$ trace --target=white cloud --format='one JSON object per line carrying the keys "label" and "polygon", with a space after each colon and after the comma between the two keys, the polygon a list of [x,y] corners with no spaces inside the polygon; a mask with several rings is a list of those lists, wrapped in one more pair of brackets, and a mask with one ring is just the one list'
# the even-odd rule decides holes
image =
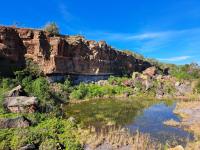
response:
{"label": "white cloud", "polygon": [[158,60],[162,61],[166,61],[173,62],[186,60],[192,57],[190,56],[177,56],[177,57],[163,58],[159,58]]}
{"label": "white cloud", "polygon": [[169,32],[150,32],[139,34],[134,34],[136,35],[129,33],[116,33],[100,31],[90,31],[92,32],[88,32],[84,33],[87,35],[94,36],[102,37],[101,38],[114,41],[128,41],[139,40],[154,39],[159,38],[164,36]]}
{"label": "white cloud", "polygon": [[85,32],[86,35],[102,37],[100,38],[105,39],[116,41],[122,41],[120,40],[127,41],[136,41],[149,40],[164,39],[169,38],[174,36],[178,36],[189,33],[191,34],[192,33],[200,32],[200,28],[195,28],[193,29],[174,30],[170,30],[157,32],[145,32],[140,34],[128,33],[116,33],[101,31],[93,31]]}
{"label": "white cloud", "polygon": [[66,21],[68,22],[72,20],[74,17],[69,11],[66,5],[62,3],[61,2],[58,6],[58,8],[62,16],[65,20]]}

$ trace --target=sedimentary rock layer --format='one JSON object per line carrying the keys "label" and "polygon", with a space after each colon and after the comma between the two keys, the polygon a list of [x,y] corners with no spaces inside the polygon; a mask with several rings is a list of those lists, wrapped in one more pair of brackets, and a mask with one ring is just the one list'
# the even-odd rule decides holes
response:
{"label": "sedimentary rock layer", "polygon": [[134,71],[142,71],[147,68],[151,66],[148,62],[145,62],[125,53],[121,51],[116,50],[107,44],[103,41],[98,42],[87,40],[81,36],[66,36],[62,35],[56,36],[51,36],[47,33],[41,30],[30,29],[10,27],[0,26],[0,73],[3,74],[12,70],[15,68],[23,67],[25,62],[25,58],[29,58],[38,64],[43,73],[47,75],[56,74],[86,74],[90,75],[127,74],[131,73]]}

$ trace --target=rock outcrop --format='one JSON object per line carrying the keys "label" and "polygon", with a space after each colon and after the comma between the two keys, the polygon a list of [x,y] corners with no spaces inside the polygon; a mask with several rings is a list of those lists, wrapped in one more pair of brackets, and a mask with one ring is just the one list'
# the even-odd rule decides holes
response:
{"label": "rock outcrop", "polygon": [[0,26],[0,66],[0,73],[3,74],[7,73],[14,68],[23,67],[25,58],[31,59],[38,64],[42,72],[47,75],[64,74],[76,74],[99,75],[104,75],[115,74],[119,75],[124,74],[129,74],[135,71],[140,72],[151,66],[151,64],[142,60],[137,59],[132,56],[125,53],[121,51],[116,50],[107,44],[103,41],[98,42],[87,40],[81,36],[65,36],[61,35],[57,36],[50,36],[45,32],[41,30],[30,29],[9,27]]}
{"label": "rock outcrop", "polygon": [[28,144],[24,146],[19,149],[20,150],[36,150],[37,149],[35,145],[33,144]]}
{"label": "rock outcrop", "polygon": [[38,104],[37,99],[36,97],[19,96],[15,96],[17,97],[7,97],[4,103],[4,107],[9,111],[15,113],[31,113],[36,112]]}
{"label": "rock outcrop", "polygon": [[23,90],[21,85],[18,85],[18,86],[14,88],[10,91],[9,91],[7,96],[10,97],[23,96],[27,95],[26,94],[24,90]]}
{"label": "rock outcrop", "polygon": [[0,119],[0,129],[9,128],[23,128],[27,127],[31,125],[31,122],[29,120],[22,116],[23,117],[11,118],[13,119],[8,118],[8,119],[6,118]]}
{"label": "rock outcrop", "polygon": [[3,104],[4,108],[8,111],[14,113],[31,113],[36,112],[36,111],[38,107],[38,102],[36,97],[28,97],[26,92],[23,89],[21,85],[18,85],[18,86],[14,88],[10,91],[9,90],[8,94],[7,94]]}
{"label": "rock outcrop", "polygon": [[154,67],[150,67],[143,71],[144,76],[145,75],[149,75],[147,76],[153,77],[156,73],[156,67],[152,66]]}
{"label": "rock outcrop", "polygon": [[25,59],[24,57],[26,52],[26,48],[24,45],[22,40],[19,36],[19,34],[15,29],[6,27],[0,27],[0,75],[6,75],[11,74],[9,73],[13,71],[17,68],[21,68],[24,67],[25,63]]}

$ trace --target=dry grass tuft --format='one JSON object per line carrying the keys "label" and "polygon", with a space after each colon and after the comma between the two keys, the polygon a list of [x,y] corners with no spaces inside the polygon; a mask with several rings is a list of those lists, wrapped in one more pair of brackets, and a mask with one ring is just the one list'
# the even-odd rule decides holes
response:
{"label": "dry grass tuft", "polygon": [[83,135],[85,136],[83,138],[87,139],[83,142],[91,149],[95,149],[102,146],[102,147],[106,145],[113,148],[111,149],[114,149],[127,148],[132,150],[158,150],[162,148],[162,145],[154,140],[151,139],[149,135],[145,134],[142,134],[138,132],[134,135],[129,134],[129,133],[126,129],[118,127],[112,126],[109,127],[104,129],[101,129],[97,131],[94,127],[90,127],[88,134],[88,136]]}

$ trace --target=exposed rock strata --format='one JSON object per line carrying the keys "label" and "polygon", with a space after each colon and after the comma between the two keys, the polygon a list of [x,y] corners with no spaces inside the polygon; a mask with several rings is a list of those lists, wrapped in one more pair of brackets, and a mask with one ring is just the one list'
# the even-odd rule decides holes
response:
{"label": "exposed rock strata", "polygon": [[0,72],[1,74],[6,73],[5,68],[8,68],[7,72],[11,71],[13,66],[18,67],[24,66],[24,59],[29,58],[38,64],[43,73],[47,75],[58,74],[87,74],[91,75],[126,74],[132,73],[134,71],[138,71],[140,72],[151,66],[149,63],[135,58],[132,56],[116,50],[108,45],[103,41],[98,42],[92,41],[87,40],[81,36],[57,36],[51,37],[45,32],[41,30],[8,27],[0,26],[0,63],[1,67]]}

